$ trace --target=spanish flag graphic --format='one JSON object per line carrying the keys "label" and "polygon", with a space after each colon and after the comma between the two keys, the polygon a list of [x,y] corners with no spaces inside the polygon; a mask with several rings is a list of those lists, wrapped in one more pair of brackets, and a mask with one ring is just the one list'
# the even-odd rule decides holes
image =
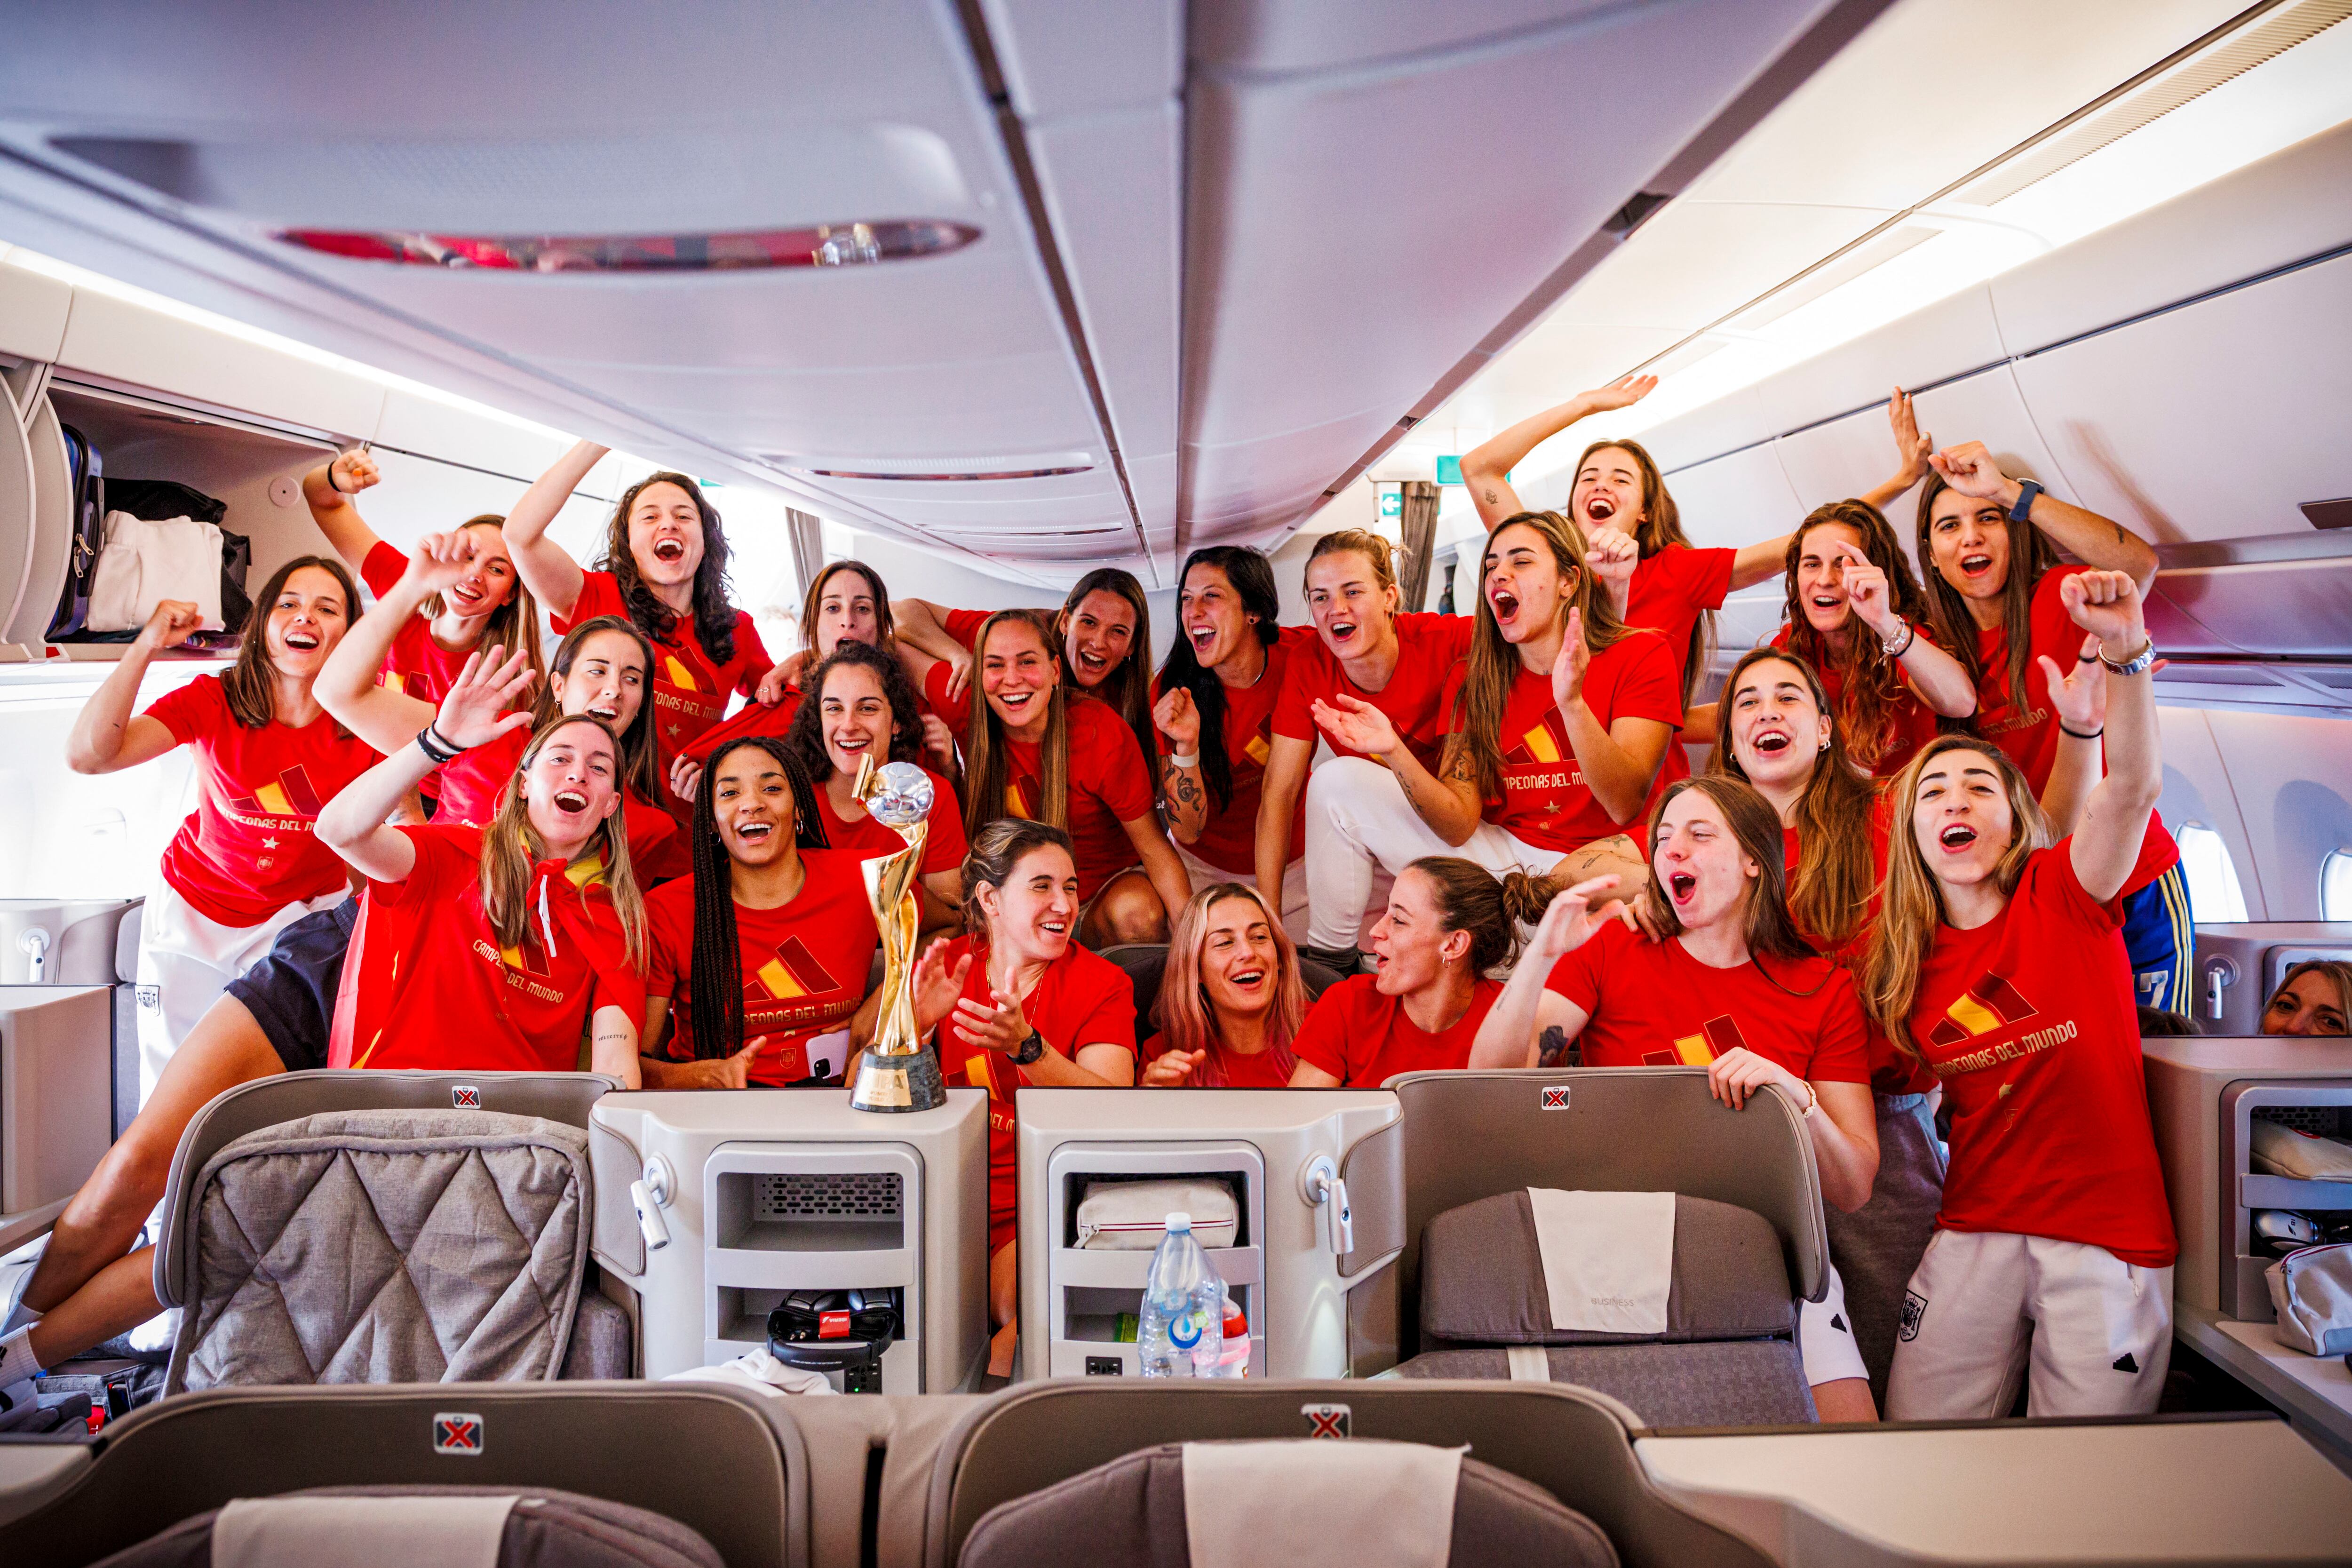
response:
{"label": "spanish flag graphic", "polygon": [[1005,811],[1009,816],[1034,820],[1027,805],[1020,781],[1008,779],[1005,788]]}
{"label": "spanish flag graphic", "polygon": [[527,935],[521,945],[505,947],[500,950],[500,956],[507,967],[540,978],[549,978],[551,971],[542,948],[535,937]]}
{"label": "spanish flag graphic", "polygon": [[284,816],[299,816],[316,817],[323,805],[310,784],[303,763],[280,772],[276,781],[258,786],[251,795],[231,797],[229,804],[234,809],[263,815]]}
{"label": "spanish flag graphic", "polygon": [[688,692],[696,692],[700,689],[692,673],[685,664],[674,655],[664,654],[663,660],[667,682],[674,689]]}
{"label": "spanish flag graphic", "polygon": [[1261,732],[1253,736],[1243,750],[1254,763],[1262,768],[1267,765],[1270,756],[1270,744],[1265,733]]}
{"label": "spanish flag graphic", "polygon": [[1645,1052],[1643,1059],[1645,1065],[1678,1065],[1705,1066],[1732,1049],[1745,1047],[1746,1043],[1735,1019],[1727,1014],[1707,1021],[1699,1032],[1675,1039],[1670,1048]]}
{"label": "spanish flag graphic", "polygon": [[969,1086],[985,1089],[992,1100],[1003,1098],[995,1081],[989,1055],[985,1051],[971,1053],[964,1067]]}
{"label": "spanish flag graphic", "polygon": [[1954,1046],[1999,1028],[2018,1024],[2036,1015],[2037,1010],[2005,976],[1990,973],[1981,977],[1947,1008],[1945,1017],[1939,1020],[1929,1033],[1929,1042],[1940,1046]]}
{"label": "spanish flag graphic", "polygon": [[1570,754],[1563,721],[1556,709],[1546,709],[1542,721],[1527,731],[1505,754],[1505,765],[1558,764]]}
{"label": "spanish flag graphic", "polygon": [[747,1000],[790,1001],[840,988],[837,984],[800,938],[793,935],[779,945],[772,957],[756,971],[754,980],[744,986]]}

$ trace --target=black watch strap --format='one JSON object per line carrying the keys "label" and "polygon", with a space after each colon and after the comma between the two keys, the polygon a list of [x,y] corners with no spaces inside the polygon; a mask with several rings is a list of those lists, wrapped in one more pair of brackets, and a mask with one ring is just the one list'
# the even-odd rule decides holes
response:
{"label": "black watch strap", "polygon": [[1045,1051],[1045,1045],[1041,1035],[1034,1027],[1027,1037],[1010,1055],[1009,1058],[1014,1065],[1024,1066],[1032,1064],[1040,1059]]}
{"label": "black watch strap", "polygon": [[2021,481],[2020,493],[2008,513],[2011,521],[2021,524],[2030,522],[2030,514],[2034,499],[2043,491],[2043,487],[2031,478]]}

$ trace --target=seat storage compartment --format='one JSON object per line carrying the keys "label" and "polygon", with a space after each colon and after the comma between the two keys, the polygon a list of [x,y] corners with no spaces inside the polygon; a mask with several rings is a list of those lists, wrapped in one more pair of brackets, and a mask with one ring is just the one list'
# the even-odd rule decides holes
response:
{"label": "seat storage compartment", "polygon": [[2245,1321],[2276,1321],[2264,1276],[2276,1255],[2255,1245],[2252,1215],[2258,1210],[2290,1210],[2340,1221],[2352,1217],[2352,1181],[2300,1180],[2255,1169],[2251,1159],[2252,1127],[2258,1121],[2277,1123],[2302,1132],[2352,1142],[2352,1079],[2257,1081],[2231,1085],[2221,1098],[2221,1165],[2220,1234],[2226,1243],[2221,1275],[2221,1309],[2225,1315]]}

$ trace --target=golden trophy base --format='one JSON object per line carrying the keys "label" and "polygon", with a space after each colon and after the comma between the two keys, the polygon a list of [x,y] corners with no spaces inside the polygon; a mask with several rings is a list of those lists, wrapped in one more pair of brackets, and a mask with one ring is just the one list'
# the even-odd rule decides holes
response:
{"label": "golden trophy base", "polygon": [[851,1109],[877,1113],[908,1113],[943,1107],[948,1099],[937,1055],[926,1048],[909,1053],[883,1055],[871,1050],[863,1053],[850,1099]]}

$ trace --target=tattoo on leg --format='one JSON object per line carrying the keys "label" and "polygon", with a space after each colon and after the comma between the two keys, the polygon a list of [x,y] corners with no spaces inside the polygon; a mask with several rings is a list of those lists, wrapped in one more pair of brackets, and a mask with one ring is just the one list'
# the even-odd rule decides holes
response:
{"label": "tattoo on leg", "polygon": [[1580,1066],[1580,1051],[1570,1044],[1562,1026],[1551,1026],[1541,1031],[1538,1041],[1538,1066],[1547,1068]]}

